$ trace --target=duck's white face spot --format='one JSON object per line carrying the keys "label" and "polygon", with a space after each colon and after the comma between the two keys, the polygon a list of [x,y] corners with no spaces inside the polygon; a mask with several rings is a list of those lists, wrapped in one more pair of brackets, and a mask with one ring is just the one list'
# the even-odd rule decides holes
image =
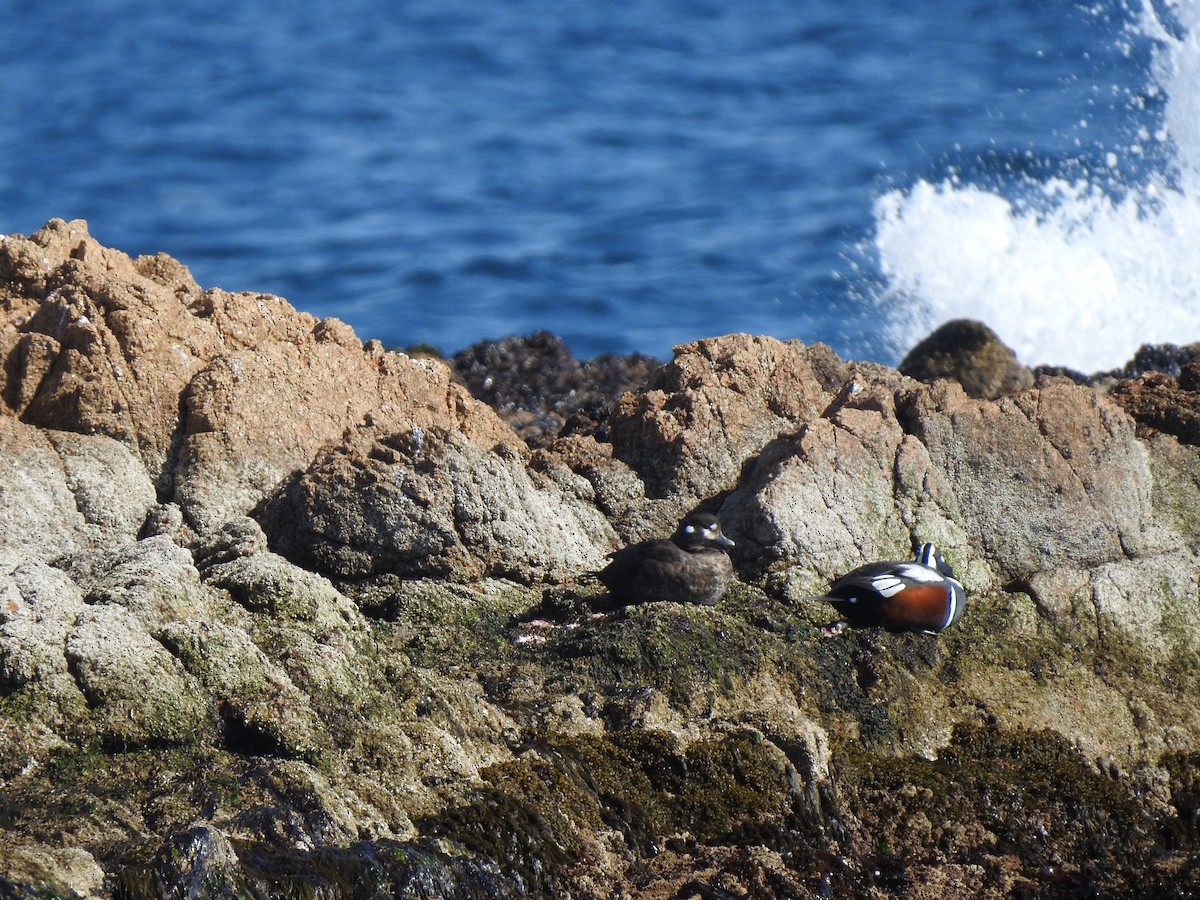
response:
{"label": "duck's white face spot", "polygon": [[685,533],[690,534],[695,533],[695,526],[688,524],[683,529]]}
{"label": "duck's white face spot", "polygon": [[719,533],[719,528],[715,525],[710,525],[704,528],[705,537],[710,540],[715,540]]}

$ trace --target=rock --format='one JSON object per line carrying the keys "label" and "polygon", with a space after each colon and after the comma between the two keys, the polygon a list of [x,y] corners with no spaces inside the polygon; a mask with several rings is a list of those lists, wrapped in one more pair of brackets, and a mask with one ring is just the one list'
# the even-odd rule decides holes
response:
{"label": "rock", "polygon": [[84,849],[75,847],[50,847],[18,838],[5,843],[5,874],[0,876],[0,895],[9,898],[26,898],[57,897],[86,900],[108,896],[105,886],[105,873],[94,857]]}
{"label": "rock", "polygon": [[65,650],[67,664],[86,700],[91,714],[79,725],[103,742],[120,747],[156,746],[193,743],[211,733],[209,706],[200,686],[127,609],[113,605],[90,606],[80,615],[66,637]]}
{"label": "rock", "polygon": [[1194,615],[1193,600],[1200,588],[1200,574],[1192,567],[1190,550],[1179,549],[1136,560],[1119,560],[1092,568],[1078,567],[1068,564],[1035,572],[1022,585],[1048,618],[1068,623],[1098,642],[1136,640],[1138,645],[1164,658],[1191,658],[1200,653],[1200,635],[1193,629],[1179,626]]}
{"label": "rock", "polygon": [[94,526],[108,541],[131,540],[136,538],[156,500],[155,490],[145,469],[138,458],[124,445],[108,437],[79,435],[71,432],[47,431],[46,436],[51,440],[61,461],[66,482],[75,499],[76,506],[88,524]]}
{"label": "rock", "polygon": [[475,397],[492,406],[528,443],[539,444],[557,436],[569,422],[573,433],[598,431],[619,395],[640,387],[662,363],[641,353],[627,356],[604,355],[580,363],[559,337],[543,331],[524,337],[479,342],[455,354],[448,362]]}
{"label": "rock", "polygon": [[900,372],[928,384],[940,378],[957,381],[969,397],[993,399],[1033,386],[1034,372],[1019,363],[1013,351],[1001,342],[997,335],[983,323],[965,319],[956,319],[943,324],[909,351],[898,367]]}
{"label": "rock", "polygon": [[311,760],[328,743],[323,729],[311,710],[309,698],[294,685],[286,673],[260,650],[245,631],[215,622],[190,620],[168,623],[156,636],[189,673],[201,683],[214,702],[219,717],[222,744],[236,752]]}
{"label": "rock", "polygon": [[274,620],[304,622],[323,631],[361,627],[354,606],[323,577],[295,566],[282,557],[270,552],[263,552],[248,556],[242,556],[206,567],[204,574],[206,583],[228,591],[234,600],[251,613],[263,614]]}
{"label": "rock", "polygon": [[[1140,586],[1130,579],[1114,592],[1114,571],[1148,571],[1157,567],[1156,554],[1167,552],[1179,535],[1157,522],[1151,503],[1153,484],[1149,455],[1136,438],[1133,423],[1115,406],[1065,379],[1046,380],[1033,389],[993,402],[970,399],[958,386],[944,381],[929,388],[885,379],[868,382],[830,416],[813,419],[795,436],[783,436],[762,451],[742,486],[725,500],[720,514],[759,573],[781,563],[796,566],[785,574],[789,596],[820,595],[825,584],[850,569],[874,559],[908,558],[916,544],[930,540],[942,547],[971,594],[994,591],[1014,582],[1028,584],[1046,613],[1066,624],[1088,617],[1098,590],[1075,587],[1057,596],[1058,574],[1070,570],[1095,571],[1110,599],[1105,605],[1105,621],[1162,649],[1155,627],[1178,614],[1190,580],[1156,574]],[[1134,566],[1129,559],[1148,557]]]}
{"label": "rock", "polygon": [[[1198,894],[1200,738],[1200,454],[1189,421],[1200,368],[1102,386],[1047,376],[988,401],[943,378],[927,385],[881,365],[844,362],[822,347],[735,334],[685,345],[644,384],[618,397],[608,421],[574,379],[611,385],[549,335],[496,343],[470,363],[515,423],[542,417],[528,447],[495,412],[469,396],[444,365],[361,345],[345,325],[300,315],[277,297],[199,290],[183,266],[162,255],[134,260],[93,242],[82,223],[54,222],[33,237],[0,239],[0,894],[145,899],[170,893],[426,897],[625,896],[1178,896]],[[819,636],[827,580],[871,558],[900,556],[925,539],[940,545],[969,592],[964,618],[941,635],[856,631],[831,641]],[[716,607],[655,603],[612,611],[590,573],[613,546],[665,534],[695,506],[716,510],[736,546],[738,576]]]}
{"label": "rock", "polygon": [[62,559],[58,562],[84,593],[86,601],[91,604],[112,604],[124,607],[136,616],[148,630],[153,630],[165,621],[212,615],[211,598],[201,585],[198,572],[188,551],[178,546],[167,536],[156,536],[136,543],[97,551],[85,551]]}
{"label": "rock", "polygon": [[184,399],[187,409],[176,495],[193,521],[212,528],[233,516],[246,513],[290,473],[307,465],[321,446],[341,437],[343,430],[369,421],[377,427],[398,430],[447,427],[487,447],[499,444],[520,447],[521,441],[484,406],[474,402],[462,387],[451,382],[448,368],[430,360],[415,360],[374,347],[362,348],[346,326],[318,323],[305,335],[259,344],[218,357],[190,383]]}
{"label": "rock", "polygon": [[781,433],[792,431],[825,408],[847,379],[850,369],[827,348],[737,334],[677,347],[674,359],[656,372],[644,388],[621,397],[609,423],[614,457],[628,464],[643,480],[647,497],[671,499],[678,519],[689,508],[735,486],[743,466]]}
{"label": "rock", "polygon": [[1058,379],[992,404],[972,400],[950,388],[913,392],[898,415],[927,449],[937,481],[931,480],[933,500],[970,535],[1005,580],[1069,564],[1100,565],[1145,553],[1153,519],[1151,504],[1152,480],[1147,450],[1137,440],[1133,423],[1119,408],[1066,379]]}
{"label": "rock", "polygon": [[1132,358],[1120,368],[1087,374],[1063,366],[1039,365],[1033,371],[1036,376],[1050,376],[1067,377],[1079,384],[1087,385],[1105,391],[1121,380],[1138,379],[1153,373],[1163,374],[1173,378],[1179,376],[1184,365],[1200,356],[1200,342],[1182,346],[1166,343],[1164,344],[1142,344]]}
{"label": "rock", "polygon": [[504,444],[486,451],[457,432],[417,428],[392,435],[374,429],[362,431],[348,444],[322,453],[312,467],[280,493],[265,514],[266,529],[276,547],[295,561],[336,577],[355,578],[390,573],[413,577],[448,577],[457,581],[499,576],[526,583],[542,580],[560,581],[584,571],[599,568],[615,537],[605,519],[584,499],[592,492],[587,482],[564,471],[558,476],[572,482],[566,491],[560,481],[525,466],[523,459]]}
{"label": "rock", "polygon": [[125,894],[167,897],[245,897],[245,881],[237,854],[227,835],[209,826],[196,826],[171,835],[156,854],[147,872],[137,877],[131,873],[121,880]]}
{"label": "rock", "polygon": [[247,516],[239,516],[227,520],[217,531],[207,533],[202,540],[196,542],[191,546],[198,568],[207,569],[213,566],[245,558],[268,550],[268,540],[259,522]]}
{"label": "rock", "polygon": [[43,432],[12,417],[0,415],[0,456],[5,463],[0,470],[0,565],[14,566],[27,559],[47,560],[82,545],[86,541],[87,523],[76,506],[60,458]]}
{"label": "rock", "polygon": [[[736,555],[753,560],[757,572],[783,560],[813,570],[827,582],[868,560],[905,558],[911,555],[909,528],[913,515],[896,502],[903,489],[896,479],[903,459],[916,454],[927,460],[896,419],[894,394],[883,385],[861,389],[850,402],[828,417],[815,416],[796,433],[783,436],[766,445],[749,468],[742,486],[727,498],[719,513],[737,542]],[[926,484],[923,472],[917,484]],[[811,593],[822,592],[815,583]],[[855,485],[851,492],[842,485]]]}
{"label": "rock", "polygon": [[190,276],[174,280],[169,286],[139,273],[136,262],[118,251],[101,247],[87,233],[86,222],[54,220],[30,238],[8,237],[0,251],[0,273],[37,307],[16,321],[9,320],[15,346],[0,348],[9,364],[1,393],[25,422],[44,427],[112,437],[129,445],[143,460],[156,483],[165,470],[178,415],[180,391],[216,347],[213,334],[189,327],[192,316],[187,307],[201,292]]}
{"label": "rock", "polygon": [[0,493],[5,501],[0,507],[0,564],[7,557],[15,564],[28,559],[49,560],[78,548],[98,543],[121,543],[135,540],[156,497],[145,471],[123,445],[109,438],[81,436],[67,432],[36,429],[8,416],[0,416],[0,455],[7,463],[0,471]]}
{"label": "rock", "polygon": [[[645,485],[636,472],[624,462],[614,458],[611,444],[597,440],[594,435],[575,434],[559,438],[531,454],[529,467],[536,471],[551,473],[566,471],[585,480],[590,489],[589,499],[607,518],[618,535],[622,546],[652,537],[669,536],[676,524],[672,519],[674,504],[667,500],[655,500],[646,498]],[[588,492],[581,488],[581,497]]]}
{"label": "rock", "polygon": [[40,721],[50,728],[60,728],[65,721],[87,716],[87,705],[64,651],[67,637],[75,623],[87,608],[80,589],[61,572],[42,563],[30,562],[0,576],[0,693],[25,692],[30,702],[38,708]]}
{"label": "rock", "polygon": [[140,536],[144,538],[165,535],[181,546],[187,546],[197,538],[193,530],[186,524],[182,509],[177,503],[156,503],[148,512]]}
{"label": "rock", "polygon": [[319,321],[271,295],[201,291],[184,268],[163,255],[134,259],[95,243],[83,222],[54,220],[30,238],[8,236],[0,248],[0,396],[10,412],[32,426],[114,438],[137,454],[157,491],[174,494],[191,524],[203,530],[216,528],[230,516],[246,513],[289,473],[307,464],[320,446],[368,419],[392,429],[435,426],[455,429],[485,445],[521,442],[487,407],[474,401],[441,364],[384,351],[377,342],[363,346],[348,327],[335,320]]}
{"label": "rock", "polygon": [[1120,381],[1111,389],[1109,396],[1145,429],[1164,432],[1187,444],[1200,445],[1200,360],[1193,360],[1184,364],[1178,377],[1156,372],[1143,375],[1139,378]]}

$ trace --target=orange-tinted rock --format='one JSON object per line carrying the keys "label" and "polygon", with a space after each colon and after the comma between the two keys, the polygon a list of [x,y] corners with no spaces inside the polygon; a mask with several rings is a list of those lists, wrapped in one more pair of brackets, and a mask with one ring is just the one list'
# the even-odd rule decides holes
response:
{"label": "orange-tinted rock", "polygon": [[161,493],[177,494],[191,523],[205,530],[248,510],[287,474],[306,465],[322,445],[367,420],[390,428],[435,427],[454,429],[488,447],[501,442],[520,449],[522,442],[485,406],[452,381],[445,365],[385,351],[378,343],[361,344],[348,326],[334,320],[319,321],[275,296],[200,290],[183,266],[162,255],[133,259],[96,243],[82,222],[53,221],[31,237],[10,236],[0,243],[0,395],[9,411],[31,425],[113,437],[136,450]]}
{"label": "orange-tinted rock", "polygon": [[654,373],[644,389],[621,396],[609,424],[615,457],[630,465],[644,479],[649,497],[671,497],[684,507],[734,487],[743,465],[782,432],[792,430],[827,406],[846,378],[848,368],[826,345],[809,345],[735,333],[678,347],[672,361]]}
{"label": "orange-tinted rock", "polygon": [[1142,427],[1172,435],[1182,442],[1191,445],[1200,445],[1200,360],[1194,360],[1184,365],[1178,378],[1162,373],[1148,373],[1137,379],[1118,382],[1110,392],[1110,397],[1130,414]]}

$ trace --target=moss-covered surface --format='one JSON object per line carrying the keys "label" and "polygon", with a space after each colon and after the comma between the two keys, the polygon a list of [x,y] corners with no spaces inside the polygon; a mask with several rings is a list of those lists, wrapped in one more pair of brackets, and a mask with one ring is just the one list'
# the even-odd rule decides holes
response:
{"label": "moss-covered surface", "polygon": [[1040,883],[1068,882],[1106,892],[1132,893],[1151,882],[1141,880],[1170,861],[1156,847],[1161,827],[1155,816],[1118,780],[1096,771],[1061,735],[1050,731],[1007,730],[992,726],[956,727],[952,740],[936,761],[913,757],[882,757],[851,753],[844,758],[846,799],[879,858],[876,864],[898,871],[921,865],[971,865],[999,871],[1005,857],[1020,863],[1016,879],[1030,889]]}
{"label": "moss-covered surface", "polygon": [[785,827],[792,814],[784,770],[759,742],[745,737],[699,742],[684,750],[676,749],[670,736],[655,732],[639,732],[603,738],[546,739],[529,748],[527,757],[485,771],[483,786],[471,792],[466,802],[419,824],[431,833],[446,837],[486,858],[504,860],[514,879],[538,896],[557,896],[598,869],[602,856],[653,856],[668,840],[682,836],[699,843],[756,844],[763,834],[776,833]]}
{"label": "moss-covered surface", "polygon": [[[716,608],[659,604],[612,610],[590,585],[541,592],[500,584],[471,587],[384,582],[360,586],[356,600],[374,616],[342,631],[255,613],[248,623],[260,667],[308,702],[313,736],[302,753],[264,732],[239,734],[215,703],[216,729],[166,746],[136,748],[60,743],[55,751],[22,746],[41,709],[20,689],[0,698],[5,752],[32,763],[5,767],[0,803],[0,839],[83,848],[103,869],[111,896],[152,897],[167,884],[201,884],[196,896],[440,896],[485,897],[1170,896],[1171,884],[1198,891],[1200,755],[1167,745],[1196,733],[1197,674],[1186,659],[1151,657],[1135,643],[1089,639],[1047,621],[1024,594],[974,598],[970,616],[943,636],[857,632],[826,640],[814,627],[829,616],[821,604],[796,604],[739,583]],[[207,679],[258,705],[278,700],[249,669],[243,679]],[[195,673],[212,663],[199,644],[177,641],[176,656]],[[16,896],[59,891],[60,885],[24,881]],[[0,874],[17,883],[30,864]]]}
{"label": "moss-covered surface", "polygon": [[[938,866],[985,870],[973,886],[997,897],[1017,888],[1033,895],[1075,890],[1133,891],[1138,867],[1164,884],[1188,867],[1197,846],[1192,834],[1188,852],[1158,853],[1155,848],[1172,813],[1148,800],[1146,783],[1112,766],[1110,775],[1055,730],[1012,727],[1026,709],[1068,698],[1086,720],[1089,704],[1139,698],[1151,666],[1162,665],[1128,643],[1095,644],[1039,619],[1021,595],[980,603],[975,622],[943,636],[855,633],[834,642],[815,636],[813,610],[789,606],[742,586],[716,609],[657,605],[595,614],[586,595],[541,604],[508,625],[510,637],[535,620],[542,626],[515,656],[509,648],[487,682],[489,695],[520,719],[546,726],[531,700],[558,691],[584,696],[584,709],[602,725],[602,738],[546,735],[520,748],[518,760],[482,772],[484,785],[468,799],[421,825],[490,858],[511,859],[518,880],[554,892],[582,879],[596,851],[588,845],[597,832],[618,831],[623,855],[649,858],[670,844],[691,849],[694,864],[715,846],[762,846],[786,860],[787,884],[819,894],[838,879],[847,889],[902,894]],[[763,671],[830,731],[836,765],[816,810],[804,798],[801,773],[746,762],[758,759],[753,736],[698,741],[682,749],[671,735],[638,727],[638,719],[619,713],[648,692],[660,692],[672,709],[702,718],[704,703],[730,696],[752,715],[757,701],[745,693]],[[983,835],[957,853],[903,846],[890,819],[877,813],[891,795],[916,822],[945,822],[939,828]],[[1018,677],[1030,695],[1004,700],[968,682],[1000,675]],[[1167,666],[1183,696],[1197,696],[1194,674]],[[1047,834],[1034,838],[1021,832],[1034,815],[1046,819]],[[930,735],[942,735],[937,761],[913,753],[930,747]],[[947,767],[961,774],[940,792],[932,788]],[[948,721],[929,721],[930,709],[947,714]],[[1004,816],[990,811],[996,802],[1008,804]],[[1165,717],[1176,710],[1169,702],[1157,711]]]}
{"label": "moss-covered surface", "polygon": [[1144,437],[1152,450],[1150,459],[1154,480],[1154,505],[1182,535],[1194,540],[1200,536],[1200,448],[1186,443],[1180,443],[1164,435],[1149,434]]}

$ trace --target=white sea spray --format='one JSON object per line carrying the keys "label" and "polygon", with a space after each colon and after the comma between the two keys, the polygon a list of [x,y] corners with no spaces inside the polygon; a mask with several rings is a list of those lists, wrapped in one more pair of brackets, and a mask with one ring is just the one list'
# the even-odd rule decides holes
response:
{"label": "white sea spray", "polygon": [[874,247],[885,283],[881,299],[891,318],[891,342],[902,352],[944,321],[962,317],[986,321],[1026,364],[1061,364],[1087,372],[1119,367],[1144,343],[1189,343],[1200,338],[1200,116],[1200,3],[1189,0],[1157,6],[1146,3],[1127,39],[1153,42],[1153,62],[1148,96],[1166,97],[1160,129],[1140,129],[1123,146],[1110,149],[1070,177],[1016,174],[998,184],[975,184],[956,174],[885,193],[876,201]]}

